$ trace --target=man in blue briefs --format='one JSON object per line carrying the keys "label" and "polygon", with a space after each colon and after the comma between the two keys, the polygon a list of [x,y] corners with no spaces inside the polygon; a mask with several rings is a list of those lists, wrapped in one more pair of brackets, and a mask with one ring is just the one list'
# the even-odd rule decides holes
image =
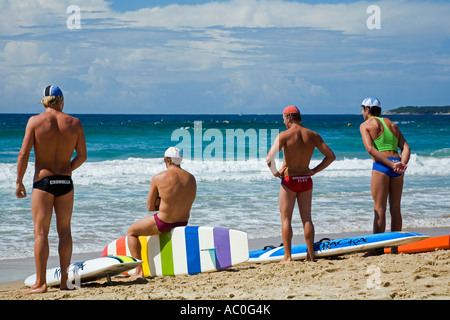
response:
{"label": "man in blue briefs", "polygon": [[[46,111],[30,118],[27,124],[23,144],[18,156],[16,188],[15,194],[19,198],[27,197],[26,190],[23,184],[23,178],[27,168],[30,152],[34,147],[35,161],[35,168],[31,207],[34,224],[34,230],[35,242],[34,251],[37,277],[36,282],[27,293],[42,293],[47,291],[46,278],[47,261],[49,253],[48,235],[53,211],[55,209],[57,228],[59,239],[59,250],[61,273],[61,290],[67,290],[67,270],[70,264],[72,252],[71,220],[74,196],[73,183],[71,177],[73,171],[83,164],[87,156],[85,139],[81,122],[75,118],[63,113],[64,99],[62,92],[57,86],[47,86],[44,90],[42,102]],[[76,156],[72,159],[73,151],[76,151]]]}
{"label": "man in blue briefs", "polygon": [[[401,200],[403,185],[403,175],[406,169],[410,156],[410,148],[398,127],[389,119],[380,117],[381,111],[381,103],[377,98],[369,97],[362,102],[362,114],[365,121],[361,124],[360,129],[363,142],[366,149],[373,159],[371,186],[371,190],[374,201],[374,216],[373,233],[381,233],[385,232],[386,226],[386,210],[388,197],[391,217],[391,231],[402,231]],[[366,255],[374,255],[377,251],[371,251]],[[398,248],[393,248],[392,252],[396,253]],[[399,148],[401,151],[401,157],[398,152]]]}
{"label": "man in blue briefs", "polygon": [[[158,210],[157,214],[147,216],[136,222],[128,229],[128,244],[131,254],[134,258],[141,259],[141,245],[138,237],[154,235],[169,231],[174,227],[187,225],[190,214],[191,207],[196,197],[196,181],[193,175],[181,168],[181,163],[183,159],[181,151],[175,147],[171,147],[166,150],[164,160],[167,170],[157,174],[152,178],[147,199],[147,207],[149,211],[154,211]],[[138,266],[134,277],[143,277],[142,266]]]}
{"label": "man in blue briefs", "polygon": [[[287,106],[283,112],[283,117],[287,130],[280,133],[276,138],[266,158],[269,167],[274,175],[282,179],[279,194],[279,203],[281,216],[282,230],[282,237],[284,246],[285,256],[280,262],[291,262],[291,251],[292,229],[291,223],[294,206],[297,200],[303,227],[308,253],[306,261],[314,261],[314,226],[311,217],[311,208],[313,184],[311,176],[323,170],[335,160],[335,156],[333,152],[317,132],[312,131],[302,126],[302,120],[300,112],[296,106]],[[313,169],[309,168],[311,158],[316,147],[324,156],[323,160]],[[275,156],[283,149],[283,165],[281,169],[277,170],[274,160]]]}

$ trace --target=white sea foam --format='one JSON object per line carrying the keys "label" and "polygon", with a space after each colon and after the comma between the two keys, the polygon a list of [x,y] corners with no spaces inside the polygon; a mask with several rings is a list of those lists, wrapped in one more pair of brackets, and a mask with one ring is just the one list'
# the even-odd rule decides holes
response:
{"label": "white sea foam", "polygon": [[[145,159],[130,158],[126,160],[116,160],[96,162],[87,162],[73,173],[76,184],[85,185],[110,185],[119,184],[130,185],[148,183],[152,176],[166,168],[162,159],[149,158]],[[268,180],[273,179],[264,159],[251,159],[243,161],[222,161],[214,160],[196,161],[185,159],[181,166],[196,176],[199,181],[247,181],[249,177],[253,179]],[[372,159],[345,158],[334,162],[325,170],[318,174],[323,177],[366,177],[371,175]],[[450,176],[450,157],[423,157],[412,153],[408,166],[407,175],[429,175]],[[0,163],[0,169],[2,173],[0,177],[0,188],[10,186],[15,182],[16,174],[16,165],[9,163]],[[24,181],[31,183],[34,165],[30,162]],[[320,162],[317,160],[311,160],[311,167],[315,166]],[[277,161],[278,169],[281,162]]]}
{"label": "white sea foam", "polygon": [[[75,202],[72,224],[75,253],[91,251],[101,251],[108,242],[122,236],[133,222],[147,215],[146,198],[151,177],[166,168],[162,159],[148,159],[130,158],[125,160],[116,160],[86,163],[74,172]],[[279,236],[281,231],[278,202],[279,179],[274,178],[263,159],[252,159],[244,161],[194,161],[185,159],[181,166],[196,176],[198,188],[197,197],[192,208],[190,225],[221,226],[246,231],[250,239]],[[370,190],[372,159],[343,158],[335,161],[325,170],[314,176],[313,219],[317,233],[356,231],[366,231],[371,234],[373,214],[373,202]],[[424,157],[412,154],[405,179],[402,207],[404,227],[421,227],[450,226],[448,199],[450,195],[449,172],[450,157]],[[16,171],[16,164],[0,163],[0,216],[2,227],[0,242],[5,245],[0,253],[0,259],[32,256],[33,246],[33,228],[30,210],[30,199],[34,165],[30,163],[24,180],[29,196],[25,199],[17,199],[14,194]],[[50,234],[51,254],[57,255],[57,237],[53,220]],[[303,233],[297,209],[293,222],[294,234]],[[319,161],[313,160],[311,166],[317,165]]]}

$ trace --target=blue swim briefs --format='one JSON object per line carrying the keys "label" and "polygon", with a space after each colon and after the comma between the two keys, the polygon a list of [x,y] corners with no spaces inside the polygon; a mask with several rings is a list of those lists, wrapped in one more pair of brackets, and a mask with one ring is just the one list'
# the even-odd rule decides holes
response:
{"label": "blue swim briefs", "polygon": [[[373,166],[372,170],[375,170],[383,173],[390,177],[399,177],[403,174],[399,174],[393,171],[392,169],[381,162],[377,161],[376,160],[373,164]],[[398,162],[402,159],[395,157],[389,157],[388,159],[393,162]]]}

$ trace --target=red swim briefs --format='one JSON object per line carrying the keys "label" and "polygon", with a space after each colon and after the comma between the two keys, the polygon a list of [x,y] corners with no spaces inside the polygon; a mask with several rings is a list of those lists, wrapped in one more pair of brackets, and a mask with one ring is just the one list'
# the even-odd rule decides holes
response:
{"label": "red swim briefs", "polygon": [[154,217],[156,224],[156,225],[158,229],[161,233],[166,232],[178,226],[186,226],[188,223],[188,221],[182,222],[171,223],[167,223],[163,221],[160,219],[159,218],[157,214],[155,214]]}
{"label": "red swim briefs", "polygon": [[313,184],[311,176],[307,175],[303,175],[305,176],[294,176],[284,177],[281,182],[281,184],[285,186],[289,189],[294,192],[303,192],[311,190],[313,188]]}

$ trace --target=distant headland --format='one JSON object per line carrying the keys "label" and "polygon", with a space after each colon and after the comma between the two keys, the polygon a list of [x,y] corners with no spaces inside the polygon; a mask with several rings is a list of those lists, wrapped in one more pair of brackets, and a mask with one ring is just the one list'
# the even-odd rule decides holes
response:
{"label": "distant headland", "polygon": [[450,106],[404,106],[406,107],[401,107],[383,112],[385,114],[450,114]]}

